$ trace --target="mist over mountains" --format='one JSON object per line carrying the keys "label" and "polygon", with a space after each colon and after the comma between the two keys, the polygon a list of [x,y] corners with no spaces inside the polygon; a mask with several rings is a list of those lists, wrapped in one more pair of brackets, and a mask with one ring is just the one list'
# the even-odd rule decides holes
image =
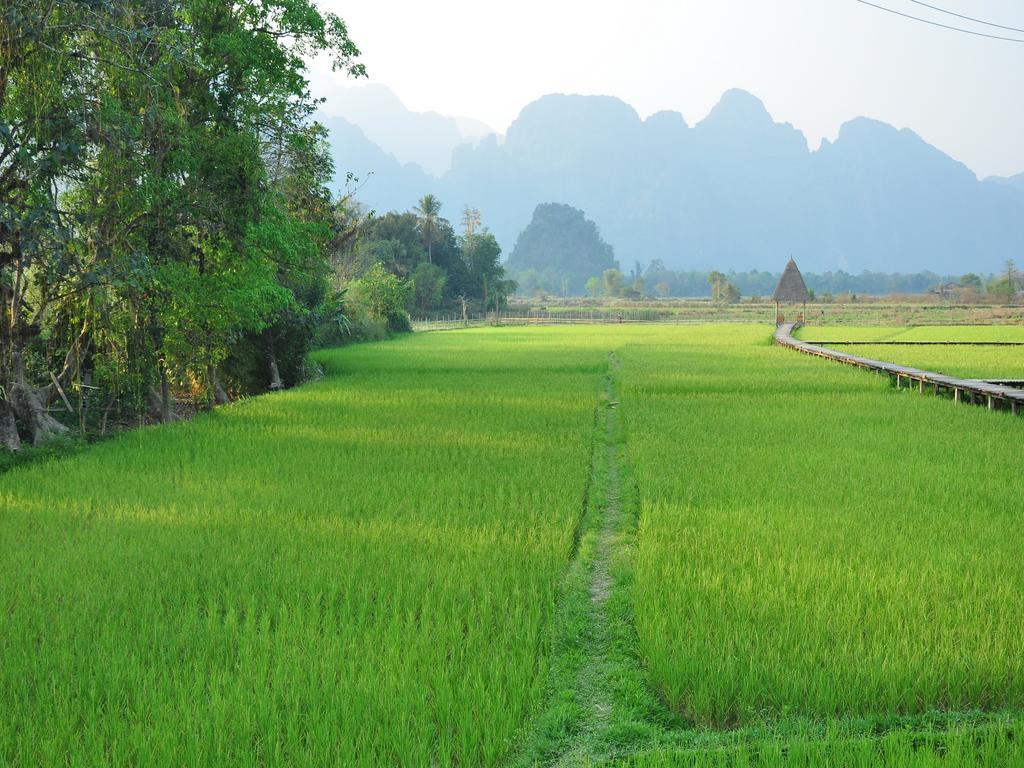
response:
{"label": "mist over mountains", "polygon": [[[759,99],[743,90],[728,91],[706,118],[692,127],[677,112],[661,112],[642,120],[634,109],[616,97],[548,95],[526,106],[500,142],[495,135],[455,146],[448,170],[433,176],[417,164],[397,160],[402,132],[374,129],[384,148],[368,138],[368,131],[343,118],[326,119],[340,186],[349,170],[363,181],[357,197],[376,211],[410,209],[421,195],[431,191],[445,202],[444,215],[456,222],[465,203],[477,208],[508,254],[539,203],[564,203],[581,209],[594,221],[622,265],[659,259],[670,269],[778,270],[792,254],[805,271],[960,272],[998,271],[1008,258],[1024,259],[1024,176],[979,181],[972,171],[909,131],[861,117],[844,124],[837,139],[812,152],[803,134],[791,125],[775,122]],[[433,168],[441,169],[437,149],[431,151]],[[407,118],[392,118],[395,125],[414,125]],[[450,146],[451,132],[433,146]]]}
{"label": "mist over mountains", "polygon": [[481,122],[466,117],[450,117],[434,112],[415,112],[408,109],[390,89],[377,83],[336,89],[332,92],[326,112],[327,118],[320,116],[321,123],[333,118],[340,118],[360,128],[369,141],[393,156],[401,164],[414,163],[429,174],[440,176],[449,169],[453,150],[462,143],[472,143],[493,133],[493,129]]}

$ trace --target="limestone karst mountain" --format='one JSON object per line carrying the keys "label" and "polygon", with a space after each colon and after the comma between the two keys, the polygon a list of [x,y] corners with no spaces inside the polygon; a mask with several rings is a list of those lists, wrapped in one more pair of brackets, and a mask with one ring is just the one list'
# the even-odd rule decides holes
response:
{"label": "limestone karst mountain", "polygon": [[1024,255],[1024,178],[978,180],[972,171],[910,131],[860,117],[845,124],[836,139],[812,151],[800,130],[774,120],[760,100],[742,90],[728,91],[707,117],[691,127],[678,112],[661,112],[644,119],[620,99],[603,96],[548,95],[528,105],[509,128],[503,142],[493,136],[454,149],[450,169],[439,178],[369,147],[367,137],[335,121],[334,149],[337,169],[376,170],[366,192],[372,207],[407,209],[425,192],[434,192],[446,203],[445,214],[455,221],[464,203],[477,207],[508,253],[540,203],[559,202],[579,208],[596,224],[622,264],[658,259],[673,268],[777,269],[781,257],[795,256],[805,270],[914,272],[928,269],[945,274],[998,270],[1006,260]]}
{"label": "limestone karst mountain", "polygon": [[549,274],[551,283],[561,285],[564,294],[583,294],[588,279],[602,274],[604,270],[619,267],[612,248],[604,242],[595,223],[585,218],[584,212],[565,204],[545,203],[537,206],[530,223],[519,235],[506,265],[512,275],[522,283],[522,274],[532,271],[540,275]]}

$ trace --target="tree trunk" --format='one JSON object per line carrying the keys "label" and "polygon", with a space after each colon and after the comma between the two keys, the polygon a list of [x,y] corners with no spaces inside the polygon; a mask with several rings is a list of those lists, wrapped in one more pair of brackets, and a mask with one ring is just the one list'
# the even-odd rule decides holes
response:
{"label": "tree trunk", "polygon": [[8,395],[11,409],[20,423],[29,435],[33,445],[39,446],[51,439],[65,435],[69,432],[68,428],[50,416],[46,408],[40,401],[32,388],[21,382],[16,382],[12,386]]}
{"label": "tree trunk", "polygon": [[210,388],[214,404],[217,405],[224,405],[230,403],[230,398],[220,384],[215,365],[208,365],[207,369],[208,385]]}
{"label": "tree trunk", "polygon": [[171,407],[172,404],[169,393],[169,389],[165,392],[162,380],[160,390],[155,387],[150,388],[147,398],[148,413],[151,418],[161,423],[168,423],[181,420],[174,412]]}
{"label": "tree trunk", "polygon": [[0,400],[0,446],[10,451],[19,451],[21,444],[14,414],[8,402],[4,400]]}
{"label": "tree trunk", "polygon": [[[161,418],[162,403],[160,394],[156,387],[150,387],[146,397],[146,401],[148,416],[152,419],[159,422]],[[143,423],[140,418],[140,427]]]}
{"label": "tree trunk", "polygon": [[267,351],[270,376],[270,382],[269,386],[270,390],[280,390],[284,388],[280,375],[275,355],[272,347]]}
{"label": "tree trunk", "polygon": [[161,361],[158,365],[160,384],[159,390],[151,386],[147,399],[148,410],[151,417],[156,419],[161,423],[167,423],[178,420],[172,409],[172,402],[170,390],[170,384],[167,372]]}
{"label": "tree trunk", "polygon": [[162,364],[160,367],[160,419],[162,423],[167,423],[171,421],[172,415],[171,405],[170,386],[166,370]]}
{"label": "tree trunk", "polygon": [[37,395],[36,390],[28,385],[20,351],[16,350],[13,355],[15,378],[7,394],[9,406],[17,422],[28,435],[33,445],[40,445],[53,438],[65,435],[69,432],[68,428],[50,416],[45,405]]}

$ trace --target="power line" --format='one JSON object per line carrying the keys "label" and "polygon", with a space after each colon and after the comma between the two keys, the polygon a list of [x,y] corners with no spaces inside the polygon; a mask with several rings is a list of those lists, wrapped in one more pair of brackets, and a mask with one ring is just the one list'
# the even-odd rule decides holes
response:
{"label": "power line", "polygon": [[913,3],[941,13],[990,27],[1020,33],[1024,33],[1024,28],[1018,28],[999,24],[972,17],[948,10],[917,0],[908,0]]}
{"label": "power line", "polygon": [[1024,39],[995,35],[945,24],[909,14],[865,0],[854,0],[856,2],[908,19],[945,29],[984,38],[1016,43],[1024,44]]}

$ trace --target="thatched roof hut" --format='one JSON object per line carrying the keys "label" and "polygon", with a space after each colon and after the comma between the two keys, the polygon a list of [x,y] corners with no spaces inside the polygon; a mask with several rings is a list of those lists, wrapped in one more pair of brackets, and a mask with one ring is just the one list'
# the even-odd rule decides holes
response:
{"label": "thatched roof hut", "polygon": [[802,276],[794,260],[791,257],[772,296],[777,304],[788,303],[805,304],[809,299],[809,294]]}
{"label": "thatched roof hut", "polygon": [[796,320],[798,324],[803,324],[806,305],[810,297],[805,282],[795,262],[791,257],[774,292],[773,296],[776,307],[776,324],[780,325],[786,320],[780,312],[780,304],[802,304],[805,310],[799,314]]}

